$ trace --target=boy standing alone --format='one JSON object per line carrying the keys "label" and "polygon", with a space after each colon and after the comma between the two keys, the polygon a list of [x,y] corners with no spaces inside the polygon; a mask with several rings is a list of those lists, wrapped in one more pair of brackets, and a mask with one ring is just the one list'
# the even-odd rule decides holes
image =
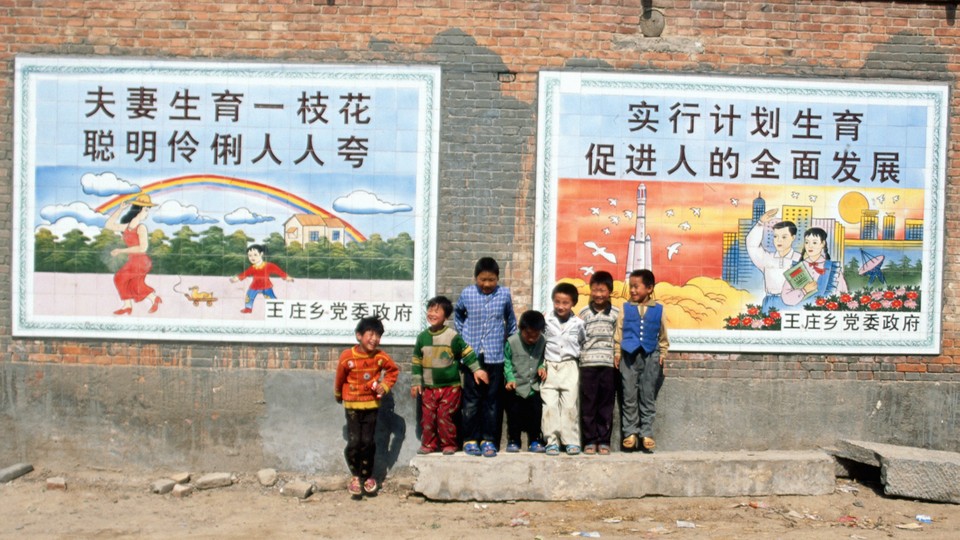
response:
{"label": "boy standing alone", "polygon": [[483,257],[476,262],[474,273],[476,284],[463,289],[454,310],[455,328],[478,355],[480,366],[488,375],[488,383],[478,383],[469,376],[464,378],[462,413],[464,445],[464,452],[469,455],[489,457],[496,457],[502,419],[502,412],[500,408],[500,394],[504,389],[503,358],[504,344],[508,336],[517,332],[517,325],[509,289],[499,286],[499,265],[493,258]]}
{"label": "boy standing alone", "polygon": [[396,383],[400,370],[390,356],[378,348],[384,331],[383,323],[377,317],[367,317],[360,320],[355,331],[358,344],[346,350],[341,354],[336,371],[334,392],[337,402],[343,404],[347,423],[348,442],[344,452],[352,478],[348,486],[349,493],[357,499],[364,493],[374,495],[378,488],[377,480],[372,477],[376,447],[374,438],[380,400]]}
{"label": "boy standing alone", "polygon": [[646,452],[652,452],[655,447],[652,426],[655,416],[656,395],[663,377],[663,358],[669,347],[669,343],[663,305],[656,302],[652,297],[655,285],[655,275],[648,269],[634,270],[629,277],[629,301],[623,304],[617,323],[614,340],[621,352],[619,364],[622,386],[621,431],[624,436],[622,447],[627,450],[635,450],[639,447]]}
{"label": "boy standing alone", "polygon": [[457,447],[457,429],[453,418],[461,403],[460,364],[471,371],[475,382],[479,384],[489,382],[472,349],[455,330],[445,325],[454,307],[446,296],[436,296],[427,302],[427,321],[430,326],[419,335],[415,344],[412,362],[412,377],[411,396],[415,399],[418,395],[422,397],[421,418],[421,446],[417,454],[429,454],[440,449],[445,456],[454,454]]}

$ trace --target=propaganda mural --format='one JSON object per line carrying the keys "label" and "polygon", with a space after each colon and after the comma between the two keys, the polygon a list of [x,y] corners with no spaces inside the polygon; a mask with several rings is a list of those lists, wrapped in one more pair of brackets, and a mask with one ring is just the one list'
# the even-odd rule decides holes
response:
{"label": "propaganda mural", "polygon": [[572,281],[583,293],[580,304],[587,304],[590,275],[603,269],[615,276],[615,305],[629,297],[624,283],[632,270],[650,269],[657,278],[655,298],[665,305],[673,350],[699,351],[869,353],[939,353],[940,315],[948,93],[947,85],[894,82],[846,82],[652,75],[544,72],[540,77],[535,305],[548,310],[550,290],[557,281]]}
{"label": "propaganda mural", "polygon": [[371,314],[383,318],[386,329],[383,343],[411,343],[425,323],[422,307],[433,288],[440,68],[407,66],[378,67],[154,61],[21,57],[16,59],[14,198],[13,335],[258,341],[353,342],[356,320]]}

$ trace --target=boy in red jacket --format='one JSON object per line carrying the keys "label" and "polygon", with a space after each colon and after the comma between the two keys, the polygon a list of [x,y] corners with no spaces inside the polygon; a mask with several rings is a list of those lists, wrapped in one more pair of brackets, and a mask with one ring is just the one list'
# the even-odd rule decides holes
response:
{"label": "boy in red jacket", "polygon": [[347,424],[348,440],[344,453],[353,478],[348,487],[350,494],[356,498],[363,494],[374,495],[378,489],[377,481],[372,476],[376,447],[374,438],[380,399],[393,388],[398,378],[399,368],[388,354],[378,349],[384,330],[382,322],[377,317],[367,317],[360,320],[355,331],[358,344],[342,352],[338,363],[335,381],[335,399],[344,406]]}

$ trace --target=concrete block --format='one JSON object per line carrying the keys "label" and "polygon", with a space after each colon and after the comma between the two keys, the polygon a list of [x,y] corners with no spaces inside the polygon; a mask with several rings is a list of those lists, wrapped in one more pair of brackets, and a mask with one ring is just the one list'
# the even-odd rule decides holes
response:
{"label": "concrete block", "polygon": [[155,494],[165,494],[170,492],[174,487],[177,483],[170,479],[161,479],[154,481],[151,485],[151,492]]}
{"label": "concrete block", "polygon": [[0,470],[0,483],[11,481],[34,470],[33,465],[26,463],[20,463],[1,469]]}
{"label": "concrete block", "polygon": [[196,480],[195,484],[196,488],[202,490],[231,486],[235,481],[235,477],[230,473],[224,473],[209,473]]}
{"label": "concrete block", "polygon": [[186,497],[193,493],[194,487],[186,484],[176,484],[171,491],[171,495],[175,497],[180,498]]}
{"label": "concrete block", "polygon": [[281,488],[280,493],[284,496],[296,497],[300,499],[304,499],[310,496],[315,490],[314,484],[303,481],[294,481],[288,483]]}
{"label": "concrete block", "polygon": [[608,456],[565,456],[549,457],[539,454],[501,454],[492,460],[459,454],[452,456],[431,455],[414,457],[411,463],[416,479],[413,490],[431,499],[494,501],[517,500],[595,500],[621,498],[635,498],[654,495],[675,497],[797,495],[819,495],[831,493],[835,487],[834,460],[824,452],[808,451],[792,452],[780,451],[742,452],[660,452],[653,454],[614,453]]}
{"label": "concrete block", "polygon": [[257,474],[258,481],[262,486],[267,487],[271,487],[276,484],[278,477],[277,470],[270,468],[265,469],[261,469]]}
{"label": "concrete block", "polygon": [[51,477],[46,480],[46,490],[55,490],[66,491],[67,487],[66,481],[64,477]]}
{"label": "concrete block", "polygon": [[919,448],[860,441],[844,440],[838,442],[837,456],[880,467],[884,494],[940,502],[960,503],[960,453],[931,450]]}
{"label": "concrete block", "polygon": [[170,476],[169,478],[178,484],[185,484],[190,482],[191,476],[190,472],[180,472],[182,473],[177,473]]}

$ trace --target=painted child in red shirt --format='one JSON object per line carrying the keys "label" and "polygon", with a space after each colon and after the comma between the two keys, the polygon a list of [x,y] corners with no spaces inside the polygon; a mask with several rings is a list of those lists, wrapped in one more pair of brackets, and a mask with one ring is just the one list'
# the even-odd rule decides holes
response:
{"label": "painted child in red shirt", "polygon": [[344,351],[341,355],[337,367],[334,392],[337,402],[343,404],[347,423],[348,442],[344,452],[352,477],[348,490],[355,499],[363,494],[374,495],[379,487],[376,479],[372,477],[376,447],[374,438],[379,407],[381,398],[391,390],[397,382],[399,369],[391,357],[378,348],[384,331],[383,323],[377,317],[367,317],[360,320],[355,331],[358,344]]}
{"label": "painted child in red shirt", "polygon": [[252,282],[246,294],[245,306],[240,312],[246,314],[252,313],[252,309],[256,296],[262,293],[265,298],[276,299],[269,276],[275,275],[291,283],[294,279],[286,274],[280,267],[273,263],[264,261],[263,257],[266,251],[265,245],[255,244],[248,247],[247,254],[251,265],[242,273],[230,278],[230,282],[238,282],[252,276]]}

